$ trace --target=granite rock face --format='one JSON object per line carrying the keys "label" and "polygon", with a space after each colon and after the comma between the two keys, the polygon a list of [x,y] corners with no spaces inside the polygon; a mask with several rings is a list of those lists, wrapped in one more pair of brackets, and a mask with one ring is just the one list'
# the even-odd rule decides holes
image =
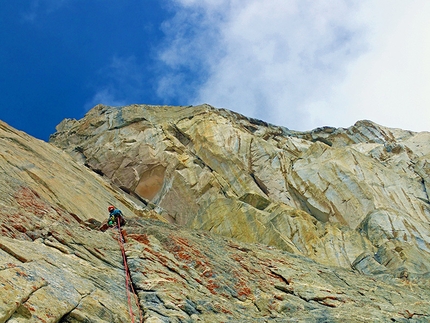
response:
{"label": "granite rock face", "polygon": [[129,322],[127,307],[121,254],[117,243],[112,237],[112,233],[89,229],[107,218],[106,210],[107,204],[112,203],[123,209],[125,214],[130,217],[140,213],[139,209],[133,206],[133,201],[129,200],[98,175],[75,163],[69,155],[47,143],[35,139],[0,122],[0,233],[0,322],[60,322],[98,322]]}
{"label": "granite rock face", "polygon": [[[140,322],[139,312],[144,322],[427,322],[430,318],[430,288],[428,244],[428,216],[429,159],[428,134],[389,129],[367,122],[360,122],[349,129],[319,129],[305,133],[292,131],[205,105],[197,107],[130,106],[119,109],[97,105],[83,120],[64,120],[51,140],[56,146],[35,139],[0,122],[0,322]],[[115,227],[102,232],[99,228],[106,219],[108,204],[113,204],[122,210],[127,221],[122,230],[123,241]],[[128,276],[132,282],[133,290],[125,288]],[[123,255],[130,270],[127,277]]]}
{"label": "granite rock face", "polygon": [[321,128],[308,132],[297,132],[206,105],[191,107],[173,107],[138,105],[116,108],[99,105],[92,110],[81,120],[65,120],[57,127],[58,132],[51,137],[52,143],[72,154],[77,160],[108,178],[117,185],[163,215],[171,222],[191,228],[204,230],[250,243],[262,243],[311,258],[321,263],[349,268],[353,266],[364,273],[396,273],[405,271],[417,274],[424,274],[430,271],[430,203],[428,193],[430,182],[430,132],[419,133],[382,127],[369,121],[360,121],[348,129]]}

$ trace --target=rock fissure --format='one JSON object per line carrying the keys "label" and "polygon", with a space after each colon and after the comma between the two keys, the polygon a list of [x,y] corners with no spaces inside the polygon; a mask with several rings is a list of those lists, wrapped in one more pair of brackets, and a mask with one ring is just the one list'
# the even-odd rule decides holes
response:
{"label": "rock fissure", "polygon": [[[316,302],[324,306],[332,308],[337,308],[343,304],[348,302],[349,301],[354,301],[351,299],[347,299],[343,296],[341,297],[337,295],[328,295],[320,296],[306,295],[306,292],[303,296],[300,292],[296,292],[293,290],[291,290],[287,293],[290,293],[295,296],[307,302],[307,303]],[[326,291],[322,291],[320,292],[324,292]],[[285,289],[284,292],[286,292]]]}
{"label": "rock fissure", "polygon": [[[404,310],[406,311],[402,313],[398,313],[400,314],[406,318],[408,319],[412,319],[415,317],[413,316],[418,316],[427,317],[427,316],[427,315],[420,313],[411,312],[408,310]],[[428,317],[430,320],[430,316],[428,316]]]}
{"label": "rock fissure", "polygon": [[74,307],[67,312],[63,314],[61,318],[59,318],[58,323],[66,323],[71,322],[68,320],[72,312],[73,312],[81,306],[82,300],[83,300],[87,297],[85,296],[83,296]]}
{"label": "rock fissure", "polygon": [[64,245],[58,242],[56,243],[53,242],[48,239],[44,239],[43,242],[46,246],[53,248],[65,254],[70,254],[70,252],[66,245]]}
{"label": "rock fissure", "polygon": [[32,261],[22,256],[18,253],[16,252],[12,249],[4,244],[0,242],[0,249],[2,250],[17,260],[21,263],[25,263],[31,261]]}
{"label": "rock fissure", "polygon": [[106,258],[106,255],[102,253],[98,250],[97,249],[86,246],[84,246],[85,250],[86,250],[92,255],[96,258],[100,260],[106,264],[106,265],[111,266],[117,268],[121,268],[114,262],[113,262]]}
{"label": "rock fissure", "polygon": [[429,194],[427,190],[427,187],[424,177],[423,177],[419,175],[417,176],[420,176],[421,180],[421,182],[425,196],[426,196],[426,201],[424,201],[428,204],[430,204],[430,199]]}
{"label": "rock fissure", "polygon": [[254,173],[250,173],[250,175],[254,182],[261,191],[268,197],[270,193],[267,187]]}
{"label": "rock fissure", "polygon": [[347,286],[350,287],[351,285],[351,284],[337,273],[335,272],[333,272],[334,275]]}
{"label": "rock fissure", "polygon": [[[169,316],[167,313],[162,313],[164,312],[160,310],[155,308],[149,308],[145,310],[152,318],[154,317],[153,313],[154,313],[162,318],[166,318],[168,320],[167,322],[169,322],[170,321]],[[162,323],[166,322],[163,319],[158,318],[153,321]],[[174,309],[175,311],[179,311],[179,309]],[[157,317],[156,315],[155,317]]]}
{"label": "rock fissure", "polygon": [[[11,318],[15,315],[19,317],[26,316],[31,316],[30,310],[33,310],[32,305],[28,305],[29,308],[27,308],[26,304],[35,293],[47,287],[49,283],[45,280],[41,285],[33,287],[29,294],[28,294],[18,302],[16,308],[5,321],[5,322],[9,322]],[[23,312],[25,312],[25,315],[23,315]]]}
{"label": "rock fissure", "polygon": [[278,277],[284,282],[285,282],[286,285],[290,285],[290,280],[291,278],[288,279],[286,278],[282,275],[278,273],[273,269],[269,268],[270,272]]}

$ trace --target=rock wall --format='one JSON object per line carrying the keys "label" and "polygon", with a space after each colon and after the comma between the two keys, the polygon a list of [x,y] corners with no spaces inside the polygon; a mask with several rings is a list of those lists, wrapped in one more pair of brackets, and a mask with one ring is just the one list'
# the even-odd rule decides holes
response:
{"label": "rock wall", "polygon": [[[423,322],[429,322],[430,278],[428,272],[428,213],[426,191],[428,187],[428,134],[386,129],[364,121],[349,129],[322,129],[307,133],[299,133],[207,106],[193,108],[133,106],[120,109],[98,106],[80,121],[66,120],[60,124],[51,141],[69,152],[35,139],[0,122],[0,322],[132,322],[129,305],[137,323],[140,309],[144,322]],[[108,204],[114,204],[123,211],[128,224],[122,228],[123,243],[115,227],[101,232],[100,225],[106,220]],[[359,194],[350,203],[351,212],[336,205],[345,187],[356,193],[361,189],[369,201],[363,201]],[[128,299],[121,245],[124,249],[135,294]],[[400,182],[377,181],[391,176]],[[393,204],[389,207],[381,207],[388,199]],[[346,172],[346,177],[327,179]],[[363,176],[363,183],[352,183]]]}
{"label": "rock wall", "polygon": [[0,122],[0,297],[0,322],[129,322],[121,256],[117,242],[110,236],[113,234],[90,229],[91,223],[99,223],[107,217],[106,210],[108,203],[112,203],[123,209],[125,214],[130,217],[141,212],[132,206],[133,202],[126,199],[98,175],[75,163],[69,155],[46,143],[35,139]]}
{"label": "rock wall", "polygon": [[321,128],[308,132],[293,131],[211,106],[179,107],[136,105],[117,108],[98,105],[81,120],[65,120],[58,126],[57,131],[51,138],[52,143],[70,153],[79,161],[108,178],[126,192],[137,197],[149,209],[155,209],[170,222],[196,229],[202,229],[246,242],[259,242],[309,257],[321,263],[348,268],[352,266],[364,273],[390,272],[396,274],[406,271],[417,274],[426,274],[430,267],[430,205],[428,193],[430,182],[430,132],[419,133],[382,127],[369,121],[361,121],[347,129]]}

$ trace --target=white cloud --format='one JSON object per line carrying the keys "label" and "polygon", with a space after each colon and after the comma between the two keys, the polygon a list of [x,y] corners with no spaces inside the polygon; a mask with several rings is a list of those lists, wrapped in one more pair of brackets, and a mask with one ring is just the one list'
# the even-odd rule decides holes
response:
{"label": "white cloud", "polygon": [[369,50],[355,61],[348,68],[348,77],[335,90],[328,102],[341,112],[344,108],[349,113],[339,120],[344,124],[353,120],[367,118],[384,125],[419,131],[430,131],[430,19],[430,1],[380,1],[371,6],[364,7],[360,13],[359,17],[369,28],[368,38]]}
{"label": "white cloud", "polygon": [[[293,0],[198,0],[176,0],[177,12],[175,18],[165,23],[164,30],[168,38],[168,43],[159,57],[171,70],[162,81],[166,89],[166,78],[172,77],[167,91],[160,90],[160,94],[178,96],[195,104],[205,102],[218,107],[223,107],[293,129],[305,130],[325,125],[340,126],[349,126],[359,119],[370,119],[384,125],[415,130],[430,130],[430,71],[429,67],[430,47],[430,3],[426,0],[403,1],[399,0],[362,1],[359,6],[348,0],[315,1]],[[178,77],[185,70],[199,77],[199,83],[194,85],[194,92],[177,93],[184,78]]]}
{"label": "white cloud", "polygon": [[117,107],[119,106],[123,106],[127,104],[128,103],[122,100],[118,100],[112,88],[108,87],[104,88],[99,89],[87,103],[85,103],[84,108],[85,112],[89,111],[91,109],[95,106],[99,104],[103,104],[109,106],[113,106]]}

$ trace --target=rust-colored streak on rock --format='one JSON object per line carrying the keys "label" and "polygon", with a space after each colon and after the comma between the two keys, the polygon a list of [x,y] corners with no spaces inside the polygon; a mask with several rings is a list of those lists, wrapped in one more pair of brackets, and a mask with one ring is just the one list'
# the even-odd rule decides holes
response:
{"label": "rust-colored streak on rock", "polygon": [[30,212],[36,215],[43,215],[47,213],[50,208],[50,206],[42,201],[38,193],[31,189],[27,187],[23,187],[19,190],[18,190],[15,196],[17,203],[23,207],[25,211]]}
{"label": "rust-colored streak on rock", "polygon": [[146,171],[142,174],[138,184],[135,189],[135,193],[141,197],[150,200],[159,192],[163,184],[166,169],[163,165],[158,165]]}
{"label": "rust-colored streak on rock", "polygon": [[128,238],[129,238],[144,244],[147,245],[150,243],[147,235],[145,234],[128,234]]}

